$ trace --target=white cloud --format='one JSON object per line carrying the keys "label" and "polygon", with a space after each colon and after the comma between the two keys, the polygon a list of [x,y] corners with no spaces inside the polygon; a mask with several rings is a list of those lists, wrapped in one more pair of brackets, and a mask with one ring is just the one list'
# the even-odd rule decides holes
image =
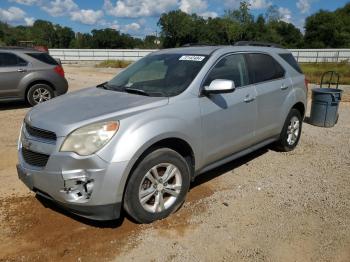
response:
{"label": "white cloud", "polygon": [[[263,9],[268,7],[272,5],[272,2],[267,0],[249,0],[248,3],[250,5],[250,9]],[[238,9],[240,5],[240,2],[242,2],[242,0],[224,0],[224,4],[227,8],[232,9]]]}
{"label": "white cloud", "polygon": [[252,9],[263,9],[268,7],[272,5],[272,2],[265,0],[250,0],[249,2],[251,10]]}
{"label": "white cloud", "polygon": [[235,9],[239,8],[239,3],[240,5],[241,0],[224,0],[224,4],[227,8],[231,9]]}
{"label": "white cloud", "polygon": [[99,10],[85,9],[81,9],[81,10],[71,12],[70,15],[70,17],[72,21],[76,21],[84,24],[91,25],[95,25],[103,16],[103,11]]}
{"label": "white cloud", "polygon": [[9,0],[9,2],[14,2],[18,4],[26,5],[30,6],[35,4],[39,4],[43,1],[39,0]]}
{"label": "white cloud", "polygon": [[55,0],[48,3],[48,4],[42,7],[43,10],[50,14],[50,15],[55,17],[60,16],[66,15],[73,11],[79,10],[78,9],[78,5],[72,0]]}
{"label": "white cloud", "polygon": [[239,8],[241,0],[224,0],[224,3],[225,7],[229,8],[230,9],[235,9]]}
{"label": "white cloud", "polygon": [[208,19],[209,17],[214,18],[218,17],[218,14],[215,12],[209,11],[208,11],[198,14],[204,18],[204,19]]}
{"label": "white cloud", "polygon": [[104,0],[104,7],[107,13],[110,15],[118,17],[133,17],[131,18],[140,17],[153,16],[158,15],[171,9],[177,6],[178,2],[177,0],[117,0],[114,6],[110,0]]}
{"label": "white cloud", "polygon": [[297,8],[301,11],[302,14],[308,13],[310,9],[310,2],[307,0],[298,0],[298,2],[296,4]]}
{"label": "white cloud", "polygon": [[125,25],[123,29],[122,30],[126,32],[131,31],[138,31],[141,27],[138,23],[134,22],[133,23]]}
{"label": "white cloud", "polygon": [[115,20],[112,22],[108,22],[104,20],[103,19],[101,24],[100,22],[100,25],[120,31],[124,33],[129,33],[131,32],[136,33],[134,32],[139,32],[142,26],[139,23],[135,22],[128,24],[119,24],[117,20]]}
{"label": "white cloud", "polygon": [[0,8],[0,19],[1,21],[10,22],[16,22],[20,21],[24,19],[26,14],[23,10],[17,7],[9,7],[8,9],[4,9]]}
{"label": "white cloud", "polygon": [[292,15],[291,12],[288,8],[280,7],[279,6],[278,11],[279,13],[281,18],[280,19],[280,20],[288,23],[292,23],[291,22]]}
{"label": "white cloud", "polygon": [[32,26],[34,24],[35,20],[35,18],[33,17],[25,17],[24,20],[26,25],[28,26]]}
{"label": "white cloud", "polygon": [[32,26],[35,20],[35,18],[31,17],[26,17],[26,12],[21,9],[17,7],[13,7],[13,6],[6,9],[4,9],[0,8],[0,21],[17,24],[25,24],[28,26]]}
{"label": "white cloud", "polygon": [[179,4],[179,9],[184,12],[190,14],[200,12],[207,10],[208,6],[207,2],[204,0],[181,0]]}

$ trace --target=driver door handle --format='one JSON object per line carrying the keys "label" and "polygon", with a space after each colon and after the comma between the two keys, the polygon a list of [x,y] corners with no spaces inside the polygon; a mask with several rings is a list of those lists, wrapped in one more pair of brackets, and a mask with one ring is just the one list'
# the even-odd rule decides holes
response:
{"label": "driver door handle", "polygon": [[254,101],[255,99],[255,97],[248,96],[250,97],[246,97],[244,100],[244,102],[248,103]]}
{"label": "driver door handle", "polygon": [[288,89],[289,86],[285,84],[282,84],[281,86],[281,90],[285,90]]}
{"label": "driver door handle", "polygon": [[20,68],[16,70],[18,71],[16,72],[27,72],[27,70],[25,69]]}

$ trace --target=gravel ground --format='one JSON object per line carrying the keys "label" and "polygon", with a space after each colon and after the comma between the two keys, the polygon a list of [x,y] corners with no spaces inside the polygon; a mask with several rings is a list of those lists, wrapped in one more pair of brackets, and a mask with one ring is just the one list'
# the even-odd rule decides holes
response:
{"label": "gravel ground", "polygon": [[[18,103],[0,105],[0,125],[2,129],[0,136],[0,176],[2,183],[0,190],[0,261],[115,261],[350,261],[350,103],[342,103],[340,109],[340,117],[338,125],[329,129],[315,127],[305,123],[300,143],[295,151],[288,153],[278,153],[268,147],[200,176],[193,185],[186,202],[180,210],[168,218],[149,225],[136,225],[123,215],[120,220],[106,223],[99,223],[79,218],[60,210],[43,199],[37,198],[25,188],[17,178],[15,167],[17,161],[16,150],[17,137],[21,122],[28,108]],[[65,66],[71,90],[103,82],[118,71],[114,69],[98,69],[86,67]]]}

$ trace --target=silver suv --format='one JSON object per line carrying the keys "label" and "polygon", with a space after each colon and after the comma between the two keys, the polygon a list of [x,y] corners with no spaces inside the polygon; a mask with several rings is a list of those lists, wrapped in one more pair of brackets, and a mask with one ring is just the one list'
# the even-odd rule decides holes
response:
{"label": "silver suv", "polygon": [[246,45],[191,47],[163,50],[151,54],[135,63],[108,82],[65,95],[32,108],[25,118],[19,140],[19,162],[17,166],[19,178],[34,192],[55,202],[78,215],[98,220],[118,219],[122,208],[138,222],[147,223],[164,218],[177,210],[185,200],[191,181],[200,174],[272,143],[281,151],[292,151],[299,142],[306,105],[307,91],[302,73],[291,53],[281,48]]}
{"label": "silver suv", "polygon": [[4,101],[23,100],[32,105],[47,101],[56,96],[66,93],[68,88],[68,83],[64,76],[64,71],[61,65],[47,53],[38,51],[34,49],[22,48],[0,48],[0,101]]}

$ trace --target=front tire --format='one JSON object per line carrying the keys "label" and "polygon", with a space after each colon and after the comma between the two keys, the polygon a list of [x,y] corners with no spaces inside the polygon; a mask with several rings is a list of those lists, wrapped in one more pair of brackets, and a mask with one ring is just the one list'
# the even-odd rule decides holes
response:
{"label": "front tire", "polygon": [[175,151],[167,148],[164,148],[153,151],[140,162],[132,173],[126,187],[124,198],[124,208],[129,215],[139,223],[148,223],[165,218],[178,209],[184,201],[190,185],[190,170],[186,161],[182,156]]}
{"label": "front tire", "polygon": [[54,96],[54,92],[52,88],[46,84],[43,84],[39,83],[41,84],[36,84],[30,87],[27,93],[27,102],[32,106],[34,106],[38,104],[49,100],[53,98]]}
{"label": "front tire", "polygon": [[300,139],[302,127],[302,118],[300,112],[296,109],[292,108],[287,117],[279,139],[276,144],[278,150],[284,152],[292,151],[297,145]]}

